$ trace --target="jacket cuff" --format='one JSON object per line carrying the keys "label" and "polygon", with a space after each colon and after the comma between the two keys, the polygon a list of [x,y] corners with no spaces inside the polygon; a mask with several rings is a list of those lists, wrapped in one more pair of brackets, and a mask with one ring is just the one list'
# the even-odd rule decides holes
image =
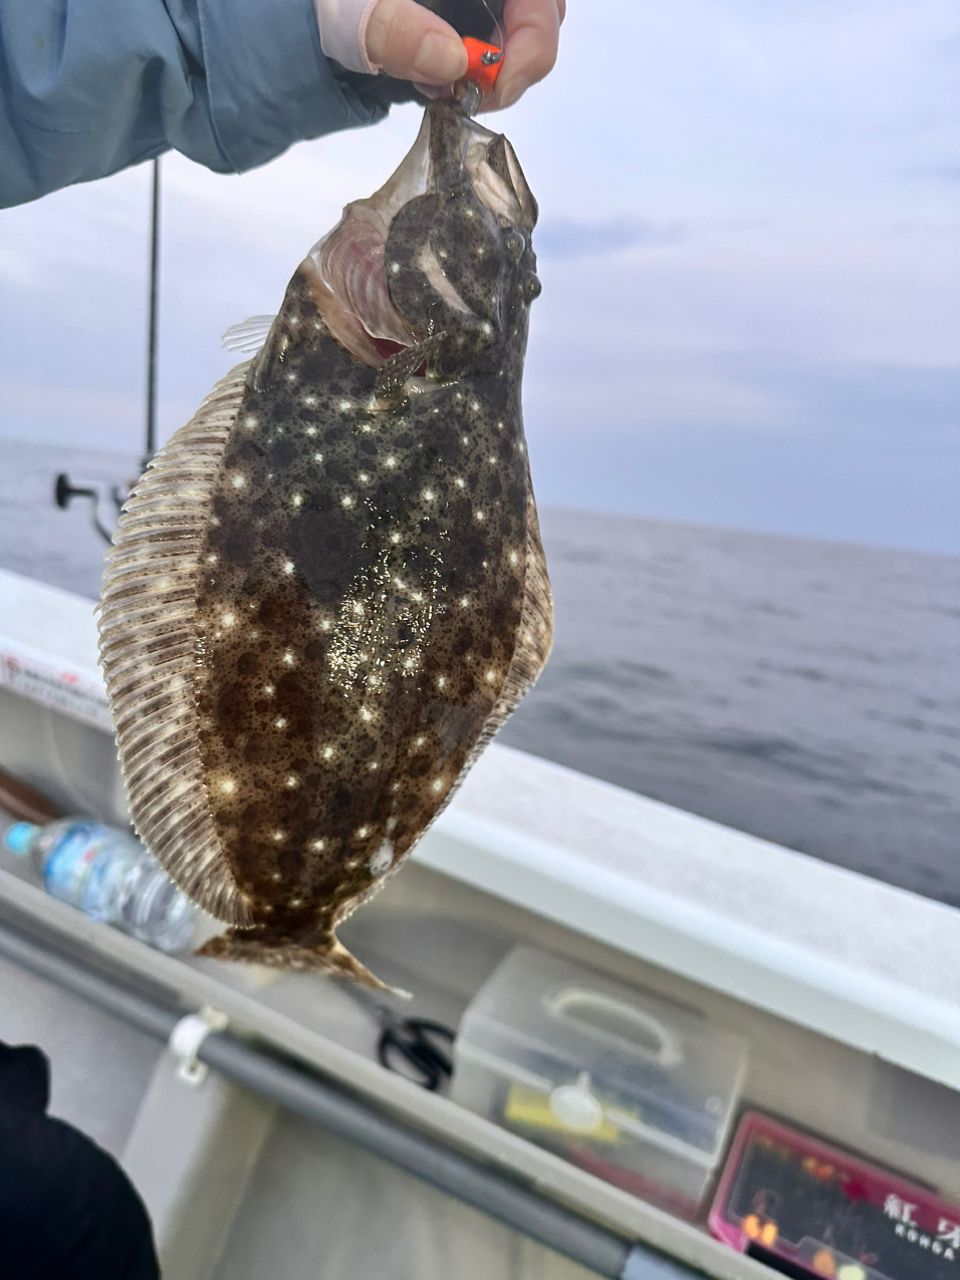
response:
{"label": "jacket cuff", "polygon": [[198,0],[210,111],[219,146],[228,165],[238,173],[266,162],[297,141],[376,122],[385,114],[385,105],[365,94],[361,97],[324,54],[321,47],[314,0],[289,0],[269,5],[262,0]]}

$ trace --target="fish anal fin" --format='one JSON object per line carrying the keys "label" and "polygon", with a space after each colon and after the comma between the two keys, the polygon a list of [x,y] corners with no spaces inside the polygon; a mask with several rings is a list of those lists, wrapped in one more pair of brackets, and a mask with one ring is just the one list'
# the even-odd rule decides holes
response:
{"label": "fish anal fin", "polygon": [[[141,839],[175,882],[206,911],[228,924],[249,924],[252,914],[224,856],[212,814],[201,755],[194,687],[196,652],[196,587],[210,509],[209,498],[243,396],[247,367],[246,362],[217,384],[193,418],[160,450],[128,500],[107,561],[99,606],[100,656],[117,735],[118,751],[134,825]],[[173,545],[177,552],[172,556],[163,549]]]}

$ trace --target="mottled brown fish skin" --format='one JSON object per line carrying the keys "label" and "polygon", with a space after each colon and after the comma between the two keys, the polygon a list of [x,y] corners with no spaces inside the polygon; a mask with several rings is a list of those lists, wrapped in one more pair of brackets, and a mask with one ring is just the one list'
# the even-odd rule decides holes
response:
{"label": "mottled brown fish skin", "polygon": [[[551,608],[523,435],[520,396],[529,304],[539,291],[530,236],[537,209],[524,185],[522,225],[510,225],[484,205],[461,168],[456,107],[432,107],[433,189],[405,205],[392,223],[385,253],[391,297],[416,341],[379,370],[358,360],[332,337],[318,308],[319,280],[311,258],[295,274],[266,345],[252,366],[214,488],[198,583],[195,694],[203,765],[211,812],[225,860],[253,921],[208,943],[202,953],[293,967],[333,967],[376,982],[336,941],[334,929],[396,869],[443,806],[463,772],[535,677],[550,648]],[[423,254],[430,254],[470,313],[438,289]],[[501,139],[487,155],[493,170],[517,185]],[[407,378],[426,371],[431,385]]]}

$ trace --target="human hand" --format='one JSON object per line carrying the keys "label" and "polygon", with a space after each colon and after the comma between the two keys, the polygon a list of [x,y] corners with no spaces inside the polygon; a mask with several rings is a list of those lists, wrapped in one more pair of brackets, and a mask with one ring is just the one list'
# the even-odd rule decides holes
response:
{"label": "human hand", "polygon": [[[367,56],[371,63],[396,78],[434,86],[448,86],[463,76],[467,69],[467,55],[455,29],[414,0],[379,0],[370,13],[365,34]],[[560,26],[565,12],[565,0],[505,0],[503,13],[504,43],[504,64],[494,92],[482,105],[488,111],[512,105],[528,88],[548,74],[556,60]]]}
{"label": "human hand", "polygon": [[505,0],[503,18],[505,38],[503,68],[496,82],[494,93],[484,101],[482,110],[497,110],[514,104],[529,87],[543,79],[552,70],[557,58],[560,26],[565,16],[566,0]]}

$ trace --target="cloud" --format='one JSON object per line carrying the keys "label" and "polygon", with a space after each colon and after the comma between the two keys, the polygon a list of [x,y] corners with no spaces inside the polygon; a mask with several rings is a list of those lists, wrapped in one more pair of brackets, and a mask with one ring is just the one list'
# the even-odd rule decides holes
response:
{"label": "cloud", "polygon": [[948,159],[941,162],[932,162],[924,164],[909,166],[904,170],[907,177],[931,180],[949,183],[960,183],[960,159]]}
{"label": "cloud", "polygon": [[[960,455],[960,426],[949,412],[960,385],[960,367],[936,382],[927,404],[913,394],[928,377],[925,370],[837,369],[809,366],[780,370],[775,389],[780,420],[775,430],[695,412],[688,421],[651,422],[645,404],[612,419],[606,415],[618,408],[602,402],[584,419],[581,431],[558,431],[546,404],[529,396],[526,417],[535,486],[540,504],[596,510],[960,555],[960,516],[956,501],[957,460]],[[744,394],[767,395],[770,372],[763,366],[727,371],[725,385]],[[686,369],[678,365],[671,372],[679,383]],[[667,403],[679,405],[674,391]]]}
{"label": "cloud", "polygon": [[536,232],[536,246],[538,254],[566,259],[617,254],[640,246],[654,248],[677,243],[687,237],[688,233],[682,223],[657,223],[635,216],[624,215],[605,219],[589,220],[558,216],[545,218],[539,223]]}

